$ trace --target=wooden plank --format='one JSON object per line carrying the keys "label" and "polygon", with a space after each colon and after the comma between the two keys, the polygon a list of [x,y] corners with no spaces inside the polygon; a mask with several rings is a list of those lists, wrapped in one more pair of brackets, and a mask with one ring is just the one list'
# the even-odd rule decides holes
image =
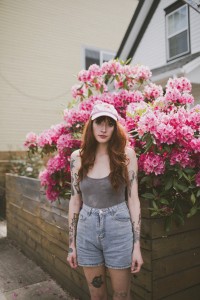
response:
{"label": "wooden plank", "polygon": [[199,213],[197,214],[191,218],[188,218],[185,220],[185,224],[182,226],[178,226],[175,224],[173,224],[170,231],[168,232],[165,231],[164,223],[164,219],[160,218],[153,218],[150,220],[145,220],[146,226],[147,227],[148,222],[149,224],[149,228],[151,225],[151,238],[153,239],[158,238],[164,236],[170,236],[176,234],[185,232],[193,230],[200,228],[200,215]]}
{"label": "wooden plank", "polygon": [[178,292],[192,287],[193,286],[200,284],[200,275],[199,277],[200,271],[200,265],[193,268],[179,272],[170,276],[166,277],[153,281],[153,291],[154,289],[153,295],[155,300],[159,299],[163,299],[162,298]]}
{"label": "wooden plank", "polygon": [[183,251],[183,249],[186,251],[191,249],[200,247],[200,238],[199,240],[200,233],[200,229],[190,231],[171,236],[161,238],[152,240],[152,260],[167,256],[176,254]]}
{"label": "wooden plank", "polygon": [[189,269],[198,265],[200,265],[200,248],[197,248],[186,251],[163,258],[156,260],[152,261],[153,267],[153,278],[154,280],[160,278],[168,276],[176,272],[180,272],[184,270]]}
{"label": "wooden plank", "polygon": [[135,285],[139,286],[144,289],[148,291],[151,291],[152,289],[152,283],[151,279],[152,273],[151,271],[147,270],[143,267],[142,267],[141,271],[138,273],[132,276],[132,282],[133,286]]}
{"label": "wooden plank", "polygon": [[200,298],[200,285],[195,285],[197,286],[192,286],[192,287],[187,289],[174,294],[169,296],[163,299],[168,300],[199,300]]}

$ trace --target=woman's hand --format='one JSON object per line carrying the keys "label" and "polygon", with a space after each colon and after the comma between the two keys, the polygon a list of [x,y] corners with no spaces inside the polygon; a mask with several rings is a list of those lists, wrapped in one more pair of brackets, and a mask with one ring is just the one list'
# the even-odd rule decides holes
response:
{"label": "woman's hand", "polygon": [[67,262],[69,263],[70,267],[74,269],[78,267],[77,260],[76,248],[74,247],[70,247],[68,251]]}
{"label": "woman's hand", "polygon": [[132,258],[131,273],[138,273],[140,270],[143,263],[143,261],[140,248],[135,247],[132,254]]}

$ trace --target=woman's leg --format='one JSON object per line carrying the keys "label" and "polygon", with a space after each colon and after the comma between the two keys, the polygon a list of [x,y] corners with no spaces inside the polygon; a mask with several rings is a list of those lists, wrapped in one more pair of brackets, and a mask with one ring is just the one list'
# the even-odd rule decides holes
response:
{"label": "woman's leg", "polygon": [[130,268],[124,269],[113,269],[109,268],[108,270],[109,270],[111,280],[113,291],[113,300],[131,300],[130,295],[130,291],[131,273]]}
{"label": "woman's leg", "polygon": [[84,272],[88,285],[91,297],[91,300],[107,300],[107,296],[106,279],[106,275],[105,266],[98,266],[96,267],[83,267]]}

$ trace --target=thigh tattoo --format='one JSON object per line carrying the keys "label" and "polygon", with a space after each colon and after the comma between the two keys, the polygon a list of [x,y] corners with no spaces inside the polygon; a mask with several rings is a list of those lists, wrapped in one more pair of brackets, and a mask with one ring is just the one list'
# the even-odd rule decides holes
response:
{"label": "thigh tattoo", "polygon": [[94,277],[91,283],[95,288],[100,288],[102,285],[103,284],[102,275]]}

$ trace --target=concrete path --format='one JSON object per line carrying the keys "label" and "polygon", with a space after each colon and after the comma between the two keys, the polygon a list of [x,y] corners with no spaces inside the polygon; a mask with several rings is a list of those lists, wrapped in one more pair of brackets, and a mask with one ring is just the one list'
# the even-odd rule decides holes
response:
{"label": "concrete path", "polygon": [[22,254],[19,248],[15,246],[13,242],[6,237],[6,222],[1,220],[0,221],[0,300],[79,300],[72,297],[65,291],[46,273],[37,265],[32,261]]}

